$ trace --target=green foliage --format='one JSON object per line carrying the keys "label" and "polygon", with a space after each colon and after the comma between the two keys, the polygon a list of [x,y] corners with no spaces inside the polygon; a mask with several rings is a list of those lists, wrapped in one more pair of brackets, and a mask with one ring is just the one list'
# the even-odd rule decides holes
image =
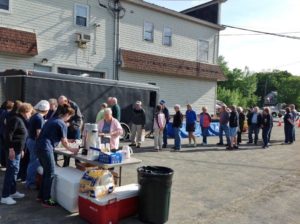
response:
{"label": "green foliage", "polygon": [[257,82],[256,76],[251,75],[247,68],[243,71],[239,69],[230,70],[228,66],[223,57],[219,57],[218,61],[221,68],[224,74],[228,81],[220,82],[218,86],[218,100],[222,101],[228,105],[236,105],[240,106],[245,107],[256,105],[258,97],[254,94],[256,90]]}
{"label": "green foliage", "polygon": [[278,102],[281,103],[292,104],[290,103],[296,104],[297,108],[300,108],[300,76],[294,76],[290,73],[286,71],[275,70],[268,72],[261,72],[253,74],[250,73],[248,68],[246,67],[244,71],[237,69],[229,69],[227,63],[221,55],[218,59],[218,62],[227,80],[223,82],[219,82],[217,91],[218,95],[218,100],[222,101],[228,105],[236,105],[244,107],[248,107],[256,105],[263,106],[265,96],[272,91],[277,91],[278,95]]}

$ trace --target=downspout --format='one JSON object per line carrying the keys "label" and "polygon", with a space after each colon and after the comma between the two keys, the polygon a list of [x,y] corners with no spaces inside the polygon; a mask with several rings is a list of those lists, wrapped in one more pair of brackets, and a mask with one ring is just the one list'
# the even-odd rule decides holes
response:
{"label": "downspout", "polygon": [[119,0],[116,0],[115,7],[115,26],[115,80],[119,80],[119,61],[120,63],[119,56],[119,48],[120,32],[119,34],[120,28],[120,15]]}

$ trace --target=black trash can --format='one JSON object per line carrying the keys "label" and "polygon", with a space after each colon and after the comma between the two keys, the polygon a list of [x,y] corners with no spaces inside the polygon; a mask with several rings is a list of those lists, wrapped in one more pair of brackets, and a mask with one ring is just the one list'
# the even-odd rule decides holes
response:
{"label": "black trash can", "polygon": [[172,179],[174,171],[170,168],[157,166],[145,166],[137,169],[138,173],[138,183],[140,184],[139,207],[138,211],[140,220],[145,223],[162,224],[168,221],[170,202]]}

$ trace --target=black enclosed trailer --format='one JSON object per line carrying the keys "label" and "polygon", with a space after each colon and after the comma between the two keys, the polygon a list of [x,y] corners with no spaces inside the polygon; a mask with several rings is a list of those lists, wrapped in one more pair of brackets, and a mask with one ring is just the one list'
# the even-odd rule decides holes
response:
{"label": "black enclosed trailer", "polygon": [[[21,70],[11,70],[1,73],[0,74],[0,98],[1,102],[8,99],[13,100],[20,100],[34,104],[35,104],[42,99],[57,98],[61,95],[64,95],[78,104],[84,116],[84,122],[94,123],[101,104],[107,101],[107,97],[116,97],[121,108],[121,122],[126,124],[130,127],[132,109],[134,104],[137,100],[141,101],[146,112],[146,130],[152,130],[154,109],[159,97],[159,88],[155,86],[148,84],[119,81],[95,78],[43,72],[25,72]],[[125,130],[130,131],[125,127],[124,125]]]}

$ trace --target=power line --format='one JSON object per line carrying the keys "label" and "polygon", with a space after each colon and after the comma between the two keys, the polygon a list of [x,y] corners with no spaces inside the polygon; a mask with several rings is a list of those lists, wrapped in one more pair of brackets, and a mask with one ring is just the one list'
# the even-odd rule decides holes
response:
{"label": "power line", "polygon": [[[239,33],[241,34],[221,34],[218,36],[249,36],[262,35],[266,35],[268,34],[256,33],[247,34],[243,34]],[[300,33],[300,32],[296,31],[298,32],[287,32],[275,33],[278,34],[289,34]]]}
{"label": "power line", "polygon": [[293,36],[277,33],[268,32],[255,30],[244,28],[238,27],[227,25],[222,25],[225,27],[241,30],[257,33],[266,35],[270,35],[274,36],[287,38],[300,40],[300,37],[298,36]]}

